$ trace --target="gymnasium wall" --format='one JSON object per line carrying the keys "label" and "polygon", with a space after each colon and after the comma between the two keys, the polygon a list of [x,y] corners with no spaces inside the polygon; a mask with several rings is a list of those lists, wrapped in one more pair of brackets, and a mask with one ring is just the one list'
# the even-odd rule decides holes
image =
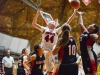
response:
{"label": "gymnasium wall", "polygon": [[29,51],[30,53],[30,50],[29,41],[25,39],[14,37],[1,33],[0,34],[0,48],[4,47],[6,49],[4,50],[9,49],[13,52],[20,53],[21,53],[21,52],[23,48],[27,48]]}

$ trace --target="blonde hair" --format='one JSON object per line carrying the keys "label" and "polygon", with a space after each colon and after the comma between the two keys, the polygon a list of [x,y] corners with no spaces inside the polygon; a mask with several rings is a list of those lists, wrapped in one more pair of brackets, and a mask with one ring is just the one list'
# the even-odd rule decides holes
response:
{"label": "blonde hair", "polygon": [[63,23],[62,31],[67,30],[71,31],[71,26],[69,24],[65,23],[64,25]]}

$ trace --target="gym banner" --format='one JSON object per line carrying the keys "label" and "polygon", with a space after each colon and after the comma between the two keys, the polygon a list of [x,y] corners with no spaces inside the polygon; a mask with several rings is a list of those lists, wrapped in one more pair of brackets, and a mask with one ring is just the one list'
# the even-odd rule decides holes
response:
{"label": "gym banner", "polygon": [[[91,1],[92,0],[82,0],[83,3],[87,6]],[[99,1],[100,1],[100,0],[99,0]]]}

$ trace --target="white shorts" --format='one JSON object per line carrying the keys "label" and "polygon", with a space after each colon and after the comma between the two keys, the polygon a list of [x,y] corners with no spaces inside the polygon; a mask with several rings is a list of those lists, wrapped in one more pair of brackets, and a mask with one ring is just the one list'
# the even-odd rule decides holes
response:
{"label": "white shorts", "polygon": [[54,70],[55,58],[53,54],[52,55],[52,51],[44,51],[45,56],[45,60],[46,70],[48,72],[54,72]]}
{"label": "white shorts", "polygon": [[84,70],[79,70],[78,73],[78,75],[85,75]]}

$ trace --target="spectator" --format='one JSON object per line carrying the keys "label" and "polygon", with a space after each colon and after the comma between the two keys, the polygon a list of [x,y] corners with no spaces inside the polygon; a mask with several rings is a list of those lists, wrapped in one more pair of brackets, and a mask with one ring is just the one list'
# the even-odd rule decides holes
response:
{"label": "spectator", "polygon": [[13,65],[14,67],[13,63],[14,65],[14,59],[11,55],[10,57],[10,50],[8,50],[6,51],[6,55],[7,56],[3,57],[2,62],[2,71],[3,71],[5,75],[12,75],[14,71],[12,70],[14,70]]}

